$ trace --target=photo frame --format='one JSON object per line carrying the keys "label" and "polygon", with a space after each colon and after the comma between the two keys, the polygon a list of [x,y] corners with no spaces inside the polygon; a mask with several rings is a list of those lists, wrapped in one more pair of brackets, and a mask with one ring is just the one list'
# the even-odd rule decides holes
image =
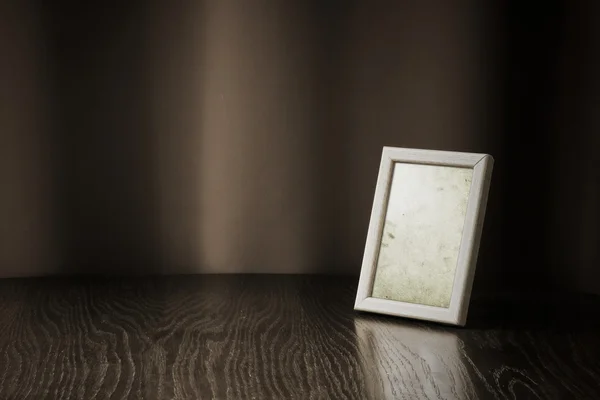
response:
{"label": "photo frame", "polygon": [[390,147],[384,147],[382,153],[354,309],[363,311],[464,326],[466,322],[494,161],[493,157],[487,154]]}

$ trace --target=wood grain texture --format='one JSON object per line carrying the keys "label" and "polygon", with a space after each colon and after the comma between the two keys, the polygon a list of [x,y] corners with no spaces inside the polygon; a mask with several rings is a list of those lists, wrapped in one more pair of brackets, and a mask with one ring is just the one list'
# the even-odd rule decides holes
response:
{"label": "wood grain texture", "polygon": [[573,311],[558,320],[554,309],[544,303],[509,299],[500,303],[475,303],[466,328],[456,328],[352,311],[357,278],[311,276],[209,275],[169,277],[12,279],[0,280],[0,399],[408,399],[600,399],[600,321],[597,300],[579,301]]}

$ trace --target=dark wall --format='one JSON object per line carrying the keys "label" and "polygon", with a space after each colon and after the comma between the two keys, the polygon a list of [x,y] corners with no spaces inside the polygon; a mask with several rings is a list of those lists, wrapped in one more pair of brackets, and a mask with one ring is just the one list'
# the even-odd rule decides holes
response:
{"label": "dark wall", "polygon": [[0,6],[0,218],[0,275],[31,275],[55,271],[57,245],[54,235],[54,220],[55,214],[52,204],[52,168],[48,150],[50,138],[49,124],[50,114],[46,97],[47,87],[50,80],[47,74],[46,52],[43,39],[44,33],[40,15],[29,5],[24,2],[13,2],[1,1]]}
{"label": "dark wall", "polygon": [[599,94],[600,37],[595,18],[599,10],[593,2],[572,2],[550,1],[542,7],[525,6],[520,2],[504,2],[493,18],[499,25],[498,65],[490,78],[493,88],[486,96],[494,125],[482,130],[495,139],[495,150],[499,163],[491,206],[503,213],[496,230],[489,237],[499,239],[498,247],[501,263],[495,268],[503,286],[531,290],[560,286],[600,293],[599,277],[598,226],[600,219],[598,211],[600,176],[598,148],[600,122],[598,118]]}
{"label": "dark wall", "polygon": [[494,155],[496,163],[476,282],[475,291],[550,289],[555,286],[600,293],[598,241],[598,100],[600,40],[591,5],[557,1],[526,10],[520,2],[347,2],[230,1],[174,2],[1,2],[0,76],[4,84],[0,96],[0,172],[3,184],[0,205],[0,276],[64,273],[306,272],[359,273],[381,148],[385,145],[483,152]]}

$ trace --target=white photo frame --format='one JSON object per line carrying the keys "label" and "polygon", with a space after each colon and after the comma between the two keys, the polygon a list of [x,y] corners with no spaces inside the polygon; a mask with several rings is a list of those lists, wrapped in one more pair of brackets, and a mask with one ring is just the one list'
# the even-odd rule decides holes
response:
{"label": "white photo frame", "polygon": [[464,326],[466,322],[494,161],[492,156],[484,154],[434,150],[383,147],[381,160],[354,309],[363,311]]}

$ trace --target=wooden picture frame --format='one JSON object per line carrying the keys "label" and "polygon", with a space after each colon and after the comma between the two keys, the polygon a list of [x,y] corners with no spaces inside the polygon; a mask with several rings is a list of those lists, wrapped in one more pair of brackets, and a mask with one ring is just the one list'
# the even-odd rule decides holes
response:
{"label": "wooden picture frame", "polygon": [[484,154],[431,150],[384,147],[382,154],[354,309],[364,311],[431,321],[453,325],[464,326],[466,322],[494,160],[492,156]]}

